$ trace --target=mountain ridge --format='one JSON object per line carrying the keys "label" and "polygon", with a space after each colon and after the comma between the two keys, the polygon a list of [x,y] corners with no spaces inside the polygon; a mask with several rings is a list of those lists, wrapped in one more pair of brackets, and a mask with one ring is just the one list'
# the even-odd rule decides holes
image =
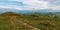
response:
{"label": "mountain ridge", "polygon": [[37,13],[43,13],[41,14],[49,13],[53,13],[60,12],[60,10],[45,10],[47,9],[43,10],[20,10],[14,9],[4,8],[0,8],[0,14],[7,12],[14,12],[20,14],[31,14],[36,12]]}

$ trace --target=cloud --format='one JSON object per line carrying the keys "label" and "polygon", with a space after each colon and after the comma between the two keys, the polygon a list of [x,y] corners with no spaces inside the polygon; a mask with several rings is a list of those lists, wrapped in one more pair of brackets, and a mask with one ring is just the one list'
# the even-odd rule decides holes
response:
{"label": "cloud", "polygon": [[[0,8],[7,8],[19,10],[29,10],[29,8],[22,7],[18,6],[14,5],[16,6],[12,5],[9,5],[5,6],[0,6]],[[32,10],[31,8],[30,10]]]}
{"label": "cloud", "polygon": [[[53,10],[57,9],[60,10],[60,3],[59,5],[60,0],[7,0],[5,1],[1,1],[0,4],[0,8],[9,8],[22,10],[34,10],[47,9],[55,9]],[[2,3],[1,4],[1,2],[2,2]],[[1,6],[2,5],[4,6]]]}
{"label": "cloud", "polygon": [[56,6],[54,7],[49,8],[55,10],[60,10],[60,6]]}
{"label": "cloud", "polygon": [[[60,9],[58,9],[60,7],[59,2],[60,2],[60,0],[16,0],[17,2],[22,2],[23,4],[26,4],[28,9],[39,10],[39,9],[54,9],[55,10],[56,9],[56,10],[60,10]],[[57,5],[58,4],[58,5]],[[59,5],[59,6],[58,5]]]}
{"label": "cloud", "polygon": [[48,8],[48,2],[47,1],[43,1],[35,0],[18,0],[18,2],[22,2],[24,4],[29,5],[27,6],[31,9],[44,9]]}
{"label": "cloud", "polygon": [[7,6],[0,6],[0,8],[7,8],[14,9],[21,10],[25,10],[23,8],[18,6],[9,5]]}
{"label": "cloud", "polygon": [[[8,0],[9,2],[5,2],[0,5],[3,5],[3,4],[9,7],[8,5],[14,5],[14,6],[12,6],[13,7],[15,6],[16,7],[16,5],[19,6],[18,8],[15,9],[19,9],[20,8],[25,10],[32,10],[32,9],[44,9],[48,7],[48,2],[45,2],[45,1],[38,1],[38,0],[19,0],[19,1],[16,0],[13,0],[13,3],[12,0]],[[21,3],[19,4],[19,3]],[[17,2],[18,2],[18,3]],[[21,5],[20,5],[21,4]],[[23,6],[22,6],[23,5]]]}

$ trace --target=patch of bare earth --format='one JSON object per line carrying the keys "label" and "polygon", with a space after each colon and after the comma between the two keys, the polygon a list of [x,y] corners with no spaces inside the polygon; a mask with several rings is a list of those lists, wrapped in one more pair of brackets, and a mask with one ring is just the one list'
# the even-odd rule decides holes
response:
{"label": "patch of bare earth", "polygon": [[31,30],[41,30],[39,28],[33,27],[34,26],[27,24],[29,23],[26,23],[23,21],[17,19],[16,16],[14,16],[10,18],[10,23],[12,27],[11,30],[17,30],[15,29],[16,27],[16,26],[14,22],[13,21],[13,20],[18,23],[20,24],[20,23],[25,26],[31,28]]}
{"label": "patch of bare earth", "polygon": [[13,18],[15,17],[10,17],[10,30],[16,30],[16,24],[14,23],[14,19]]}

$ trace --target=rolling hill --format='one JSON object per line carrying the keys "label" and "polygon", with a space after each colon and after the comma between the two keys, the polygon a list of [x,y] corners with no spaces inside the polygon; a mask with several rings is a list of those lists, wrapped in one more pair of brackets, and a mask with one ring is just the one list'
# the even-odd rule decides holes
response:
{"label": "rolling hill", "polygon": [[54,15],[42,14],[32,14],[28,15],[24,14],[18,14],[14,12],[5,12],[7,13],[0,14],[0,30],[60,30],[60,18],[56,17],[57,16],[51,17]]}

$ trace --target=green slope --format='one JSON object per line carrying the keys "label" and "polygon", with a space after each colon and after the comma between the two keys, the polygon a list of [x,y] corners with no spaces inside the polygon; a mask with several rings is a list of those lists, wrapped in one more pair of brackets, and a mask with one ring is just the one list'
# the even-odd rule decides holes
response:
{"label": "green slope", "polygon": [[[0,14],[0,30],[12,30],[11,28],[13,28],[15,26],[17,26],[15,27],[15,30],[31,30],[31,28],[26,26],[21,23],[18,23],[17,21],[14,21],[14,20],[20,20],[23,21],[24,23],[26,23],[32,26],[41,29],[41,30],[60,30],[60,18],[57,17],[57,16],[55,16],[53,17],[53,15],[50,15],[50,14],[30,14],[30,15],[25,15],[25,14],[16,14],[17,13],[7,12],[3,14]],[[13,24],[16,24],[15,25],[11,27],[10,20],[13,20],[14,23]],[[16,18],[12,18],[13,16],[16,16]],[[11,18],[12,18],[12,19]]]}

